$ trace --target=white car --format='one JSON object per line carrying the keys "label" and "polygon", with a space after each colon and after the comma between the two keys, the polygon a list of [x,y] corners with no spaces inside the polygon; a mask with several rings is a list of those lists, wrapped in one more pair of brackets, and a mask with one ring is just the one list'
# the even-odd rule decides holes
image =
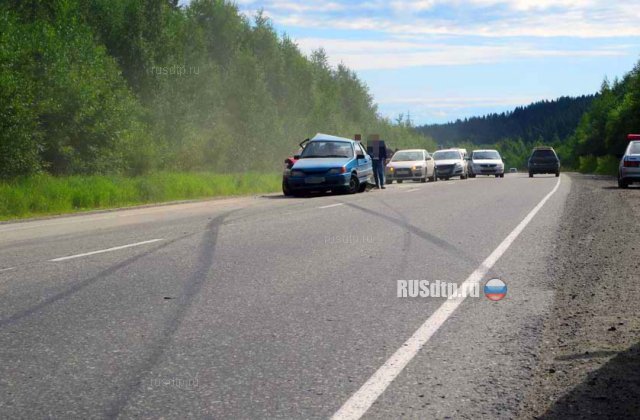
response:
{"label": "white car", "polygon": [[618,186],[621,188],[627,188],[631,183],[640,182],[640,140],[636,141],[631,141],[628,146],[623,157],[622,158],[619,165],[618,182]]}
{"label": "white car", "polygon": [[436,151],[433,155],[433,159],[435,160],[436,172],[437,178],[447,180],[452,177],[458,176],[462,179],[466,179],[468,174],[467,171],[467,163],[460,149],[447,149]]}
{"label": "white car", "polygon": [[498,151],[491,149],[487,149],[485,150],[474,150],[470,158],[469,165],[469,177],[474,178],[478,175],[493,175],[496,177],[504,177],[504,163]]}
{"label": "white car", "polygon": [[385,176],[387,184],[391,184],[394,180],[401,184],[405,180],[412,180],[424,182],[429,181],[436,181],[435,166],[434,161],[429,152],[423,149],[410,149],[397,151],[386,166],[386,172]]}

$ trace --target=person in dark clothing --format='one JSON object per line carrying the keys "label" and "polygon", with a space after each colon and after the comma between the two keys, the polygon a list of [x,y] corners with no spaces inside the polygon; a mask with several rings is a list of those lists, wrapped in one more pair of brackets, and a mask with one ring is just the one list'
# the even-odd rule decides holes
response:
{"label": "person in dark clothing", "polygon": [[368,152],[372,159],[372,163],[376,188],[381,189],[385,189],[385,167],[387,156],[387,151],[385,143],[383,140],[374,140],[369,143],[368,148]]}

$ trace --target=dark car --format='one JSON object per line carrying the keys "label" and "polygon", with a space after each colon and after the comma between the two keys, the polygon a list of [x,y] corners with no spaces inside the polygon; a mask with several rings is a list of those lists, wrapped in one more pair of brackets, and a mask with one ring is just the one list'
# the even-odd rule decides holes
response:
{"label": "dark car", "polygon": [[529,158],[528,165],[529,177],[533,177],[536,174],[555,174],[557,178],[560,173],[560,161],[555,151],[552,147],[536,147]]}

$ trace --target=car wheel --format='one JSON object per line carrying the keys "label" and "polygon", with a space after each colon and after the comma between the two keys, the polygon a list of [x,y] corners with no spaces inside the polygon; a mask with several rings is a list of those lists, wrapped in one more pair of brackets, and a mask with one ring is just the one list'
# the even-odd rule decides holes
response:
{"label": "car wheel", "polygon": [[501,175],[500,173],[500,178],[505,178],[503,177],[505,176],[503,172]]}
{"label": "car wheel", "polygon": [[556,177],[559,177],[560,175],[559,171],[558,173],[557,171],[555,174]]}
{"label": "car wheel", "polygon": [[530,172],[529,175],[530,178],[533,178],[533,173]]}
{"label": "car wheel", "polygon": [[358,178],[354,175],[353,174],[348,185],[346,192],[349,194],[354,194],[358,192],[360,187],[360,184]]}
{"label": "car wheel", "polygon": [[393,180],[386,180],[385,184],[386,183],[388,185],[392,184],[393,182]]}
{"label": "car wheel", "polygon": [[284,196],[289,196],[293,195],[291,190],[286,181],[286,180],[283,179],[282,184],[282,191]]}
{"label": "car wheel", "polygon": [[399,184],[402,184],[403,182],[403,180],[397,180],[398,185]]}
{"label": "car wheel", "polygon": [[358,192],[363,193],[365,192],[367,187],[367,183],[360,183],[359,185]]}
{"label": "car wheel", "polygon": [[435,182],[437,178],[436,177],[435,173],[430,177],[428,178],[429,182]]}
{"label": "car wheel", "polygon": [[469,178],[476,178],[476,175],[474,174],[469,174]]}
{"label": "car wheel", "polygon": [[618,187],[621,188],[628,188],[629,185],[627,181],[622,178],[618,178]]}
{"label": "car wheel", "polygon": [[426,183],[427,182],[427,178],[425,174],[425,177],[420,179],[421,184],[422,183]]}
{"label": "car wheel", "polygon": [[499,174],[495,174],[495,178],[498,178],[499,176]]}

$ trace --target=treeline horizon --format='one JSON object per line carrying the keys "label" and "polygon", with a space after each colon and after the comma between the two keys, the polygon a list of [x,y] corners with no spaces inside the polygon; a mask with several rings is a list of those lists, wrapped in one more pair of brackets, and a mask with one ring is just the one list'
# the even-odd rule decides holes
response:
{"label": "treeline horizon", "polygon": [[0,5],[0,178],[8,179],[42,173],[57,175],[139,175],[157,171],[269,172],[281,169],[283,158],[295,151],[299,141],[320,131],[352,138],[353,134],[379,134],[393,147],[435,147],[435,143],[405,122],[394,123],[380,115],[366,84],[344,65],[333,68],[322,48],[306,57],[291,38],[278,34],[262,12],[250,19],[240,13],[232,2],[224,0],[194,0],[187,6],[178,6],[178,0],[5,0]]}

